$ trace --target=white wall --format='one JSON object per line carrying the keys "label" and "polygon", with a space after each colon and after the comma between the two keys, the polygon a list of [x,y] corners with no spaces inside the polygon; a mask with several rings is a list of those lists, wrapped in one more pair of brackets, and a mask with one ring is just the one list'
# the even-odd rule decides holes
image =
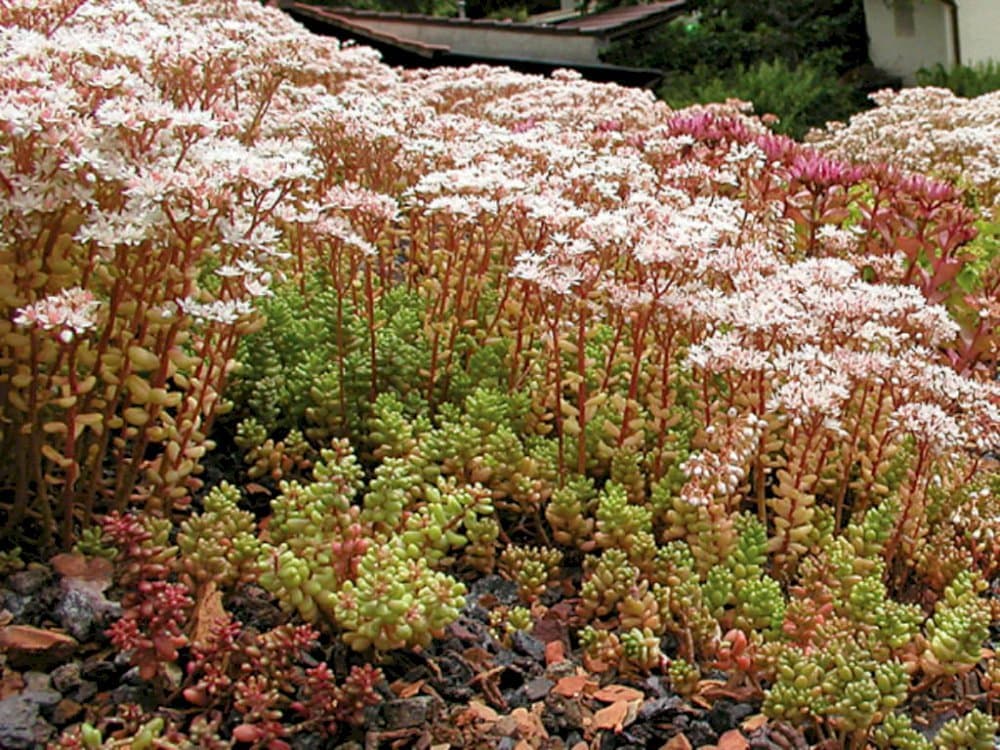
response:
{"label": "white wall", "polygon": [[[902,77],[906,83],[913,83],[915,71],[922,67],[931,67],[939,63],[949,67],[955,62],[951,24],[952,18],[951,10],[940,0],[864,0],[866,23],[870,41],[869,51],[874,65]],[[1000,0],[957,0],[959,15],[960,51],[963,64],[970,65],[991,60],[1000,62]],[[907,34],[904,26],[901,30],[898,4],[911,3],[913,21],[912,34]]]}
{"label": "white wall", "polygon": [[432,44],[448,45],[454,53],[503,58],[589,64],[599,63],[599,53],[602,42],[597,36],[531,29],[497,28],[486,24],[445,22],[441,23],[416,23],[406,19],[366,16],[358,19],[367,27],[406,39]]}
{"label": "white wall", "polygon": [[1000,63],[1000,0],[959,0],[960,14],[959,26],[961,37],[960,44],[963,64],[973,64],[990,60]]}
{"label": "white wall", "polygon": [[[938,64],[950,65],[953,59],[949,13],[947,7],[938,0],[864,0],[866,23],[869,39],[869,51],[873,63],[878,67],[903,78],[905,83],[913,83],[916,70]],[[907,20],[893,4],[910,2],[912,11],[912,34],[908,34],[905,25],[898,22]],[[979,0],[984,3],[1000,3],[1000,0]]]}

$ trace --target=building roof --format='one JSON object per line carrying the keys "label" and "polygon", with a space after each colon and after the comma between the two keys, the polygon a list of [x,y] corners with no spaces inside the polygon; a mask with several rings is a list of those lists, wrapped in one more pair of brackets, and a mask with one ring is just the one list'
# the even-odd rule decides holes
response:
{"label": "building roof", "polygon": [[342,22],[361,24],[366,20],[404,20],[411,23],[437,26],[442,25],[497,30],[514,30],[522,32],[552,34],[618,35],[631,32],[661,22],[670,16],[677,15],[687,0],[663,0],[649,4],[620,7],[597,13],[546,23],[488,19],[476,19],[395,12],[367,10],[345,7],[319,6],[293,0],[283,0],[278,4],[285,10],[306,14],[320,14],[326,17],[335,16]]}
{"label": "building roof", "polygon": [[659,2],[638,5],[622,6],[598,13],[579,16],[559,23],[557,29],[574,29],[586,33],[611,34],[629,33],[661,22],[670,16],[677,15],[681,8],[685,4],[685,0],[663,0]]}
{"label": "building roof", "polygon": [[[598,29],[581,29],[556,25],[538,25],[479,19],[445,18],[410,14],[364,11],[339,7],[318,6],[294,0],[281,0],[279,7],[315,33],[333,36],[343,40],[354,40],[378,50],[387,64],[410,67],[443,66],[466,66],[476,64],[502,65],[523,73],[547,74],[561,68],[575,69],[586,79],[599,82],[613,82],[628,86],[653,87],[662,80],[662,71],[646,68],[636,68],[605,64],[597,61],[585,62],[549,59],[549,55],[533,56],[496,55],[485,51],[457,50],[448,44],[427,42],[388,31],[383,21],[404,21],[410,24],[437,26],[445,24],[459,32],[463,28],[479,31],[509,31],[540,36],[539,49],[546,49],[545,37],[549,38],[548,47],[567,37],[606,37],[608,28],[617,28],[634,22],[637,16],[630,14],[619,24],[606,25]],[[685,0],[671,0],[657,5],[681,6]],[[637,14],[645,20],[652,14]],[[663,8],[655,11],[662,16]]]}
{"label": "building roof", "polygon": [[[336,9],[314,6],[298,2],[288,2],[281,5],[284,10],[315,32],[322,33],[329,31],[329,27],[342,30],[348,36],[359,40],[383,51],[386,46],[423,58],[432,59],[449,52],[451,48],[446,45],[431,44],[412,39],[408,39],[375,28],[365,22],[365,18],[343,13],[341,8]],[[332,35],[342,37],[342,33]]]}

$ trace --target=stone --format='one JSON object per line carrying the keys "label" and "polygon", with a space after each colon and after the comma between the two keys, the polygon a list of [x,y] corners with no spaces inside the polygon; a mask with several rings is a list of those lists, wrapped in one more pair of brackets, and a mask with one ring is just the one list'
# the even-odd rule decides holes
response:
{"label": "stone", "polygon": [[35,671],[28,671],[21,674],[26,690],[47,690],[52,688],[51,679],[50,675],[46,673]]}
{"label": "stone", "polygon": [[60,727],[68,725],[82,715],[83,711],[83,706],[78,702],[67,698],[60,701],[55,707],[52,713],[52,721],[55,725]]}
{"label": "stone", "polygon": [[54,690],[50,689],[30,690],[31,689],[22,691],[21,697],[38,706],[43,713],[50,713],[62,698],[61,694]]}
{"label": "stone", "polygon": [[111,613],[113,609],[101,594],[93,592],[83,588],[69,588],[64,594],[55,610],[55,615],[62,627],[80,641],[85,641],[92,637],[96,626],[104,622],[107,614]]}
{"label": "stone", "polygon": [[26,596],[36,593],[50,580],[50,573],[46,568],[32,566],[25,570],[15,573],[8,577],[6,584],[8,588],[19,594]]}
{"label": "stone", "polygon": [[708,714],[707,719],[709,723],[716,732],[721,734],[730,729],[738,728],[743,720],[755,712],[753,706],[743,703],[739,703],[729,700],[723,699],[715,702]]}
{"label": "stone", "polygon": [[0,701],[0,747],[10,750],[28,750],[43,746],[54,733],[54,728],[41,717],[39,706],[21,695],[16,695]]}
{"label": "stone", "polygon": [[73,661],[62,665],[53,670],[50,677],[52,687],[65,695],[79,687],[83,682],[81,674],[81,666],[79,662]]}
{"label": "stone", "polygon": [[534,702],[544,699],[548,694],[555,683],[544,677],[537,677],[527,682],[524,686],[524,692],[529,701]]}
{"label": "stone", "polygon": [[[118,684],[118,671],[113,662],[101,659],[89,660],[81,666],[81,677],[85,680],[91,680],[97,683],[98,687],[108,688]],[[125,665],[127,666],[128,662],[126,658]]]}
{"label": "stone", "polygon": [[25,625],[9,625],[0,629],[0,649],[6,650],[8,663],[16,669],[48,669],[66,660],[76,649],[78,645],[77,641],[66,634]]}
{"label": "stone", "polygon": [[85,680],[81,682],[74,692],[68,696],[72,699],[82,703],[87,701],[94,697],[98,691],[98,685],[94,682]]}
{"label": "stone", "polygon": [[545,644],[540,640],[522,631],[516,631],[512,637],[512,644],[515,650],[532,658],[540,663],[544,663],[545,657]]}
{"label": "stone", "polygon": [[417,696],[406,699],[400,699],[388,701],[383,704],[381,712],[386,730],[395,730],[421,726],[431,721],[435,713],[434,699],[429,696]]}
{"label": "stone", "polygon": [[297,734],[291,739],[290,743],[292,750],[323,750],[328,746],[326,738],[321,734],[317,732],[306,732]]}

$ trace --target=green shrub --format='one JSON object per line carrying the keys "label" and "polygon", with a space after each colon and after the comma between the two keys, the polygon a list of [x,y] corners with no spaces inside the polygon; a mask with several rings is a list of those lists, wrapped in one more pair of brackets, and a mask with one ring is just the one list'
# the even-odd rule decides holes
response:
{"label": "green shrub", "polygon": [[799,138],[811,127],[823,125],[828,121],[845,119],[860,108],[859,94],[839,80],[830,67],[821,59],[814,58],[794,68],[781,60],[759,63],[750,67],[738,65],[732,71],[714,74],[706,67],[698,67],[690,73],[668,76],[658,95],[674,108],[735,98],[753,102],[755,113],[761,115],[772,113],[780,119],[773,128],[780,133]]}
{"label": "green shrub", "polygon": [[940,64],[930,69],[924,68],[917,72],[917,81],[919,85],[941,87],[949,89],[957,95],[968,98],[973,98],[1000,89],[1000,62],[989,61],[972,66],[955,66],[948,68]]}

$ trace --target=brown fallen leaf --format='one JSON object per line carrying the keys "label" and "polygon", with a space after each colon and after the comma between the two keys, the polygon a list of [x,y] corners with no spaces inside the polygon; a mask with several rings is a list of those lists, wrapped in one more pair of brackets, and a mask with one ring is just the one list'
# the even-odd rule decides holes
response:
{"label": "brown fallen leaf", "polygon": [[216,585],[213,581],[209,581],[199,592],[193,615],[192,644],[198,646],[207,644],[217,626],[228,622],[229,616],[222,603],[222,593],[218,591]]}
{"label": "brown fallen leaf", "polygon": [[549,666],[563,662],[565,659],[565,644],[560,640],[555,640],[547,643],[545,649],[545,661],[547,666]]}
{"label": "brown fallen leaf", "polygon": [[418,680],[414,682],[409,682],[402,679],[399,679],[390,684],[390,688],[396,695],[399,699],[406,699],[417,695],[425,684],[427,680]]}
{"label": "brown fallen leaf", "polygon": [[669,739],[659,750],[693,750],[692,746],[690,742],[682,732]]}
{"label": "brown fallen leaf", "polygon": [[768,718],[763,714],[756,714],[745,719],[741,724],[741,728],[748,733],[752,732],[767,724]]}
{"label": "brown fallen leaf", "polygon": [[520,738],[528,740],[535,738],[548,738],[549,735],[542,722],[539,712],[543,708],[544,704],[540,703],[530,711],[523,707],[516,708],[511,712],[510,716],[515,722]]}
{"label": "brown fallen leaf", "polygon": [[622,731],[629,710],[628,701],[620,700],[598,711],[594,714],[592,727],[596,729],[609,729],[613,730],[617,733]]}
{"label": "brown fallen leaf", "polygon": [[467,709],[463,712],[462,719],[475,720],[490,722],[496,722],[501,718],[497,711],[479,701],[473,700],[470,701]]}
{"label": "brown fallen leaf", "polygon": [[588,684],[592,685],[596,687],[596,683],[586,674],[578,674],[561,678],[552,689],[552,692],[564,697],[573,698],[580,695]]}
{"label": "brown fallen leaf", "polygon": [[610,702],[643,700],[645,696],[643,692],[631,687],[618,684],[606,686],[595,692],[592,697],[605,702]]}
{"label": "brown fallen leaf", "polygon": [[54,665],[64,660],[75,651],[78,645],[77,641],[69,635],[51,630],[47,630],[25,625],[8,625],[0,629],[0,650],[6,651],[8,663],[15,668],[27,667],[41,669]]}
{"label": "brown fallen leaf", "polygon": [[717,745],[718,750],[747,750],[750,744],[739,730],[734,729],[725,732],[719,739]]}
{"label": "brown fallen leaf", "polygon": [[84,555],[75,553],[62,553],[53,557],[50,562],[54,570],[62,577],[93,582],[97,591],[103,591],[110,587],[113,581],[113,565],[111,561],[100,557],[88,557]]}

